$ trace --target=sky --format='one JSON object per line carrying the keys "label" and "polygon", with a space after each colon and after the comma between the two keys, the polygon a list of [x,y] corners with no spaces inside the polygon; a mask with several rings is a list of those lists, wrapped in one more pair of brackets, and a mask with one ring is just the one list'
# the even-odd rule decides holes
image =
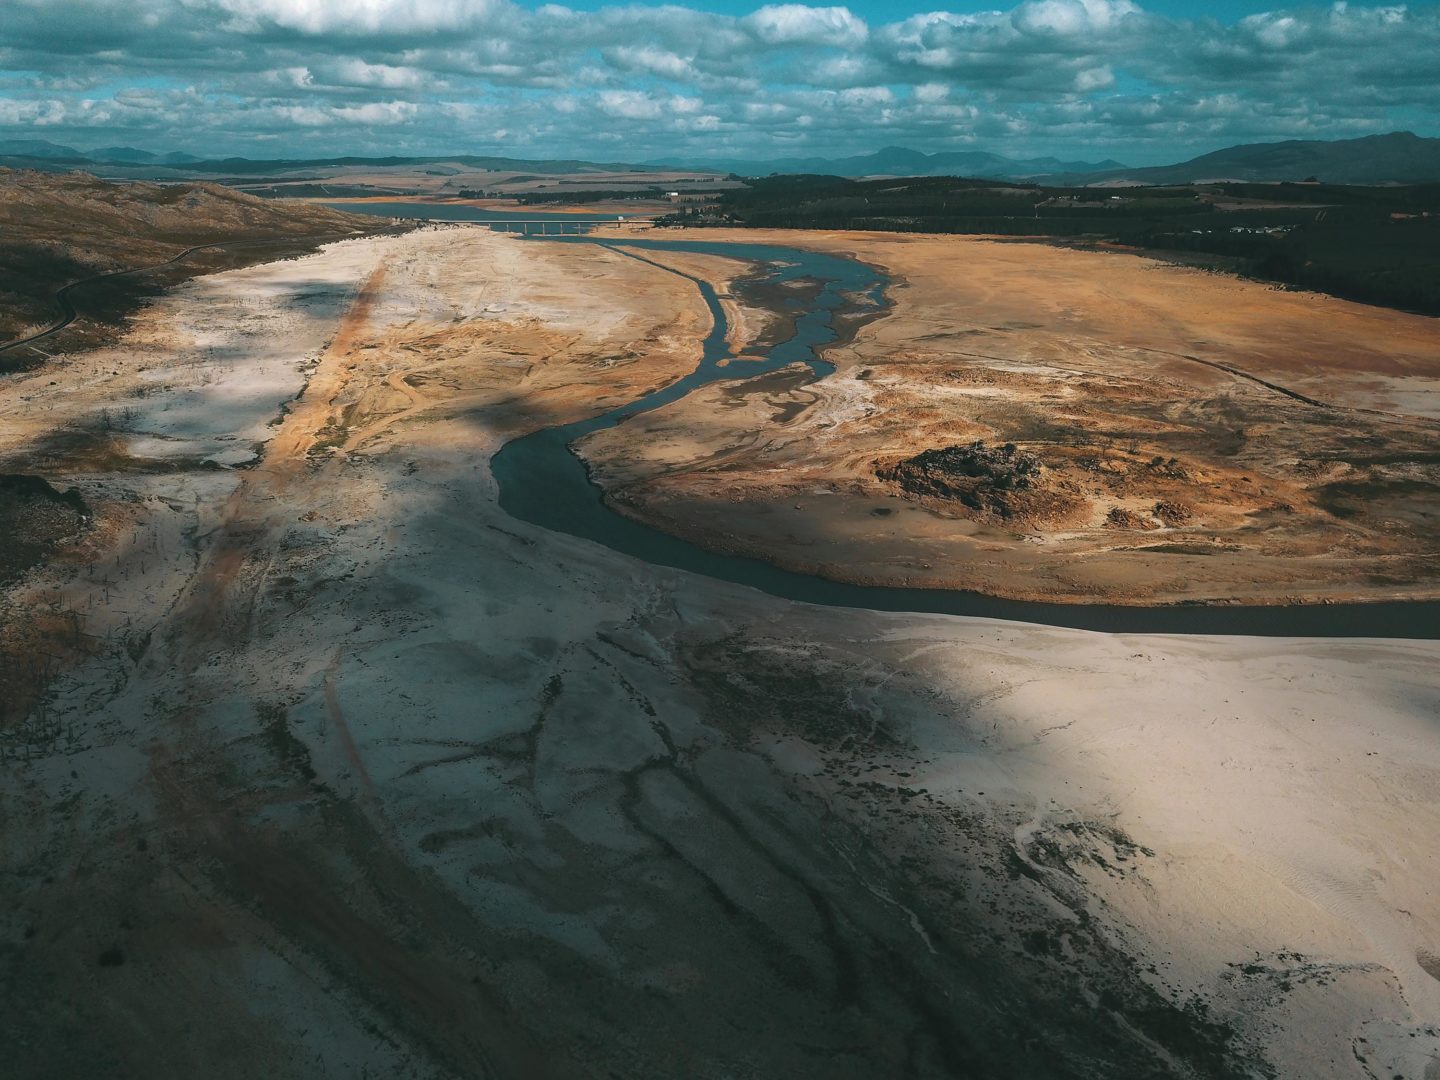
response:
{"label": "sky", "polygon": [[860,0],[846,7],[708,0],[668,4],[518,3],[508,0],[0,0],[0,139],[39,138],[85,149],[117,145],[216,156],[278,157],[458,153],[642,162],[841,156],[897,145],[925,151],[980,149],[1019,157],[1112,158],[1138,165],[1176,161],[1236,143],[1299,138],[1346,138],[1395,130],[1440,136],[1440,2],[1405,5],[1338,3],[1276,7],[1237,0],[1025,0],[1011,7]]}

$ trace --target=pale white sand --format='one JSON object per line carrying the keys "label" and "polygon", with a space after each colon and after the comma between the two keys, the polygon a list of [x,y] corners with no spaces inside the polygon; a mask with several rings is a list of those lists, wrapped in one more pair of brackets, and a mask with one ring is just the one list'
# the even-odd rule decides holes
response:
{"label": "pale white sand", "polygon": [[[97,635],[152,634],[138,662],[114,647],[60,681],[51,714],[71,735],[11,769],[0,795],[8,934],[43,923],[26,960],[46,994],[64,993],[130,1061],[167,1039],[176,1075],[216,1062],[226,1038],[249,1040],[244,1067],[272,1075],[442,1075],[458,1059],[446,972],[457,963],[529,1021],[544,1014],[558,1044],[666,1070],[648,1039],[684,1039],[707,1076],[764,1066],[796,1076],[810,1067],[776,1011],[808,1007],[757,982],[766,951],[717,918],[714,891],[826,972],[825,930],[802,880],[829,897],[844,924],[946,986],[944,942],[981,931],[1001,943],[1031,927],[1056,942],[1055,979],[1092,961],[1075,943],[1100,940],[1171,1004],[1202,1003],[1288,1077],[1433,1077],[1440,1047],[1440,982],[1419,959],[1440,952],[1440,643],[1108,636],[1014,624],[809,608],[632,561],[583,542],[521,526],[499,511],[486,461],[517,421],[507,402],[531,388],[571,414],[616,377],[598,362],[618,335],[651,341],[650,384],[687,367],[694,347],[647,290],[669,286],[487,234],[450,232],[339,244],[305,260],[204,278],[161,300],[138,336],[106,354],[131,384],[157,387],[142,400],[146,430],[209,452],[278,430],[266,424],[323,354],[341,311],[383,259],[390,275],[351,363],[357,403],[390,385],[392,421],[324,465],[247,491],[276,503],[213,613],[195,607],[237,480],[230,472],[93,480],[94,489],[135,490],[128,543],[66,586],[61,570],[30,582],[33,597],[110,592],[89,617]],[[13,460],[44,418],[96,408],[100,364],[70,387],[39,374],[0,385],[1,451]],[[556,338],[530,356],[521,337],[477,336],[453,347],[431,337],[459,320],[546,327]],[[255,704],[283,706],[314,783],[278,766]],[[313,846],[266,891],[239,836]],[[127,964],[96,977],[88,961],[139,899]],[[404,402],[385,377],[428,358],[440,407]],[[618,1032],[609,1011],[653,991],[675,1004],[643,1030]],[[408,875],[406,911],[385,910],[373,892]],[[656,835],[711,877],[708,891],[656,848]],[[867,1030],[879,1053],[902,1054],[901,1034]],[[164,861],[137,879],[136,836]]]}

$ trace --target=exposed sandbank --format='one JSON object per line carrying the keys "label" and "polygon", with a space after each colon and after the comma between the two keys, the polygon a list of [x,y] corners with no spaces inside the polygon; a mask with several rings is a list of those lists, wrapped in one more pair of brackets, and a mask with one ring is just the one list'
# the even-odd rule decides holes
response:
{"label": "exposed sandbank", "polygon": [[[1214,602],[1277,603],[1440,596],[1440,335],[1435,320],[1262,285],[1134,257],[961,237],[707,230],[667,238],[787,244],[856,256],[891,273],[893,309],[826,355],[840,371],[815,385],[715,386],[586,441],[582,450],[619,510],[708,546],[771,559],[789,568],[864,583],[969,589],[1021,599],[1132,603]],[[895,464],[923,450],[976,441],[1017,444],[1045,465],[1036,489],[999,510],[910,493],[886,476]],[[739,311],[735,326],[764,325],[766,313]]]}
{"label": "exposed sandbank", "polygon": [[[487,458],[514,433],[626,401],[690,368],[707,315],[684,279],[590,245],[526,243],[473,229],[338,244],[305,261],[214,276],[165,296],[117,349],[0,384],[3,469],[56,470],[80,484],[103,520],[82,547],[8,594],[15,608],[76,610],[97,649],[56,684],[44,711],[3,732],[4,971],[0,1015],[12,1069],[175,1076],[544,1075],[875,1077],[908,1062],[915,1074],[1226,1075],[1262,1068],[1305,1077],[1423,1076],[1440,1052],[1436,833],[1440,828],[1440,643],[1115,637],[984,621],[809,608],[631,561],[596,546],[515,523],[497,509]],[[145,409],[101,456],[46,458],[47,438],[82,426],[106,402],[136,400]],[[251,469],[198,468],[198,458],[255,435],[250,393],[270,399],[276,418]]]}

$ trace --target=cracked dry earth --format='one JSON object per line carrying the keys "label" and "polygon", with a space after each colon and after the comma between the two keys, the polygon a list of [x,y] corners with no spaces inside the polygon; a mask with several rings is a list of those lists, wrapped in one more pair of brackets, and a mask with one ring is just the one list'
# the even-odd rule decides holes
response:
{"label": "cracked dry earth", "polygon": [[66,358],[0,386],[0,463],[80,490],[96,516],[91,531],[6,589],[6,620],[39,640],[62,660],[58,677],[0,732],[0,1030],[8,1074],[23,1077],[905,1077],[1431,1077],[1440,1047],[1440,918],[1435,911],[1440,647],[1433,643],[1114,637],[1017,624],[804,607],[643,563],[508,519],[497,507],[487,458],[513,434],[609,408],[690,370],[708,314],[686,280],[603,248],[448,229],[333,245],[313,257],[193,281],[150,307],[116,349]]}

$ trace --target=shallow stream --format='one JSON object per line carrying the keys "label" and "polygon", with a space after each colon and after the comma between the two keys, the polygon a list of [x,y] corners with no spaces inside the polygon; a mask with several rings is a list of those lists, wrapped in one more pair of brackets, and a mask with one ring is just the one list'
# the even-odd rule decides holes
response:
{"label": "shallow stream", "polygon": [[[491,460],[501,507],[514,517],[541,527],[590,540],[637,559],[752,587],[783,599],[823,605],[994,618],[1110,632],[1287,636],[1440,638],[1440,602],[1414,601],[1291,606],[1187,605],[1148,607],[1014,601],[966,591],[854,585],[785,570],[758,559],[711,552],[609,510],[572,446],[586,435],[676,400],[711,381],[753,378],[798,362],[809,365],[817,382],[835,369],[816,352],[837,338],[836,313],[878,306],[887,281],[877,270],[851,259],[790,248],[755,244],[624,240],[625,251],[685,252],[741,259],[764,267],[775,283],[807,278],[824,283],[808,311],[795,320],[793,336],[763,351],[763,359],[731,363],[726,315],[711,285],[692,277],[715,320],[698,367],[681,380],[599,416],[534,432],[507,443]],[[579,237],[556,242],[612,243],[599,238]]]}

